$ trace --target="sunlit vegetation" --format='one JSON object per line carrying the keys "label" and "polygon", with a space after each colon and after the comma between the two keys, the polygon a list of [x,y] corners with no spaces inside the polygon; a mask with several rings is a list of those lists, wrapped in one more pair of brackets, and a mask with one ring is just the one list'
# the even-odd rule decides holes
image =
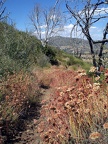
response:
{"label": "sunlit vegetation", "polygon": [[[11,24],[11,26],[5,23],[0,23],[0,88],[0,128],[1,136],[0,138],[1,142],[5,142],[15,138],[18,133],[26,129],[26,119],[31,116],[32,110],[36,112],[37,105],[40,111],[38,118],[34,121],[38,123],[36,128],[39,135],[42,144],[78,144],[95,143],[99,144],[103,143],[107,144],[108,130],[108,109],[107,111],[108,103],[108,70],[103,69],[100,76],[97,76],[95,68],[90,69],[91,64],[83,62],[82,60],[55,48],[51,46],[43,47],[40,41],[36,37],[32,36],[27,32],[23,32],[16,30]],[[48,99],[43,99],[41,91],[43,89],[47,91],[51,89],[51,93]],[[41,119],[41,121],[37,120]]]}
{"label": "sunlit vegetation", "polygon": [[[0,63],[0,77],[5,76],[9,73],[11,74],[15,72],[17,72],[23,69],[24,70],[31,69],[29,68],[37,65],[42,67],[47,66],[50,64],[55,65],[59,65],[59,60],[63,59],[63,52],[54,48],[50,46],[50,47],[48,46],[47,48],[42,46],[40,41],[35,38],[37,37],[32,36],[28,33],[22,32],[15,29],[13,25],[9,26],[8,24],[4,23],[0,23],[0,31],[1,29],[0,38],[0,58],[1,56]],[[65,65],[72,65],[75,63],[76,63],[80,65],[83,63],[82,60],[76,59],[74,59],[70,54],[69,59],[70,60],[66,61],[64,60]],[[65,58],[69,56],[65,54]]]}
{"label": "sunlit vegetation", "polygon": [[[107,140],[108,132],[107,133],[108,125],[108,108],[107,110],[108,104],[108,71],[105,71],[105,76],[101,84],[99,81],[100,81],[100,77],[95,77],[94,74],[92,78],[88,78],[85,71],[83,70],[79,70],[76,72],[68,70],[61,70],[56,69],[51,72],[50,73],[50,78],[52,78],[52,80],[49,86],[55,89],[51,95],[50,102],[46,104],[46,101],[42,101],[43,106],[42,107],[41,111],[41,115],[44,119],[40,123],[38,126],[38,133],[40,133],[40,136],[44,143],[48,144],[46,143],[69,144],[82,144],[91,143],[89,144],[95,143],[99,144],[103,143],[107,144]],[[94,68],[91,68],[90,73],[94,73],[95,72]]]}

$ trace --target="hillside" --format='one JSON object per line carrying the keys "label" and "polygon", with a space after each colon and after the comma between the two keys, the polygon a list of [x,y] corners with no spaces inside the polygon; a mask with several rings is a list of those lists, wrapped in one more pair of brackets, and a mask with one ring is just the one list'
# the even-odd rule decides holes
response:
{"label": "hillside", "polygon": [[92,144],[92,136],[93,132],[97,131],[99,135],[96,139],[95,143],[97,143],[99,138],[103,136],[100,142],[104,142],[106,144],[107,140],[107,133],[106,128],[108,124],[107,121],[107,109],[108,85],[107,87],[108,79],[108,70],[104,71],[102,77],[95,77],[96,70],[94,67],[89,71],[91,65],[89,63],[85,63],[81,58],[77,58],[63,51],[52,46],[43,47],[40,41],[36,37],[32,36],[28,33],[16,30],[14,27],[5,23],[0,23],[0,31],[1,29],[0,38],[0,144],[41,144],[46,144],[50,143],[55,144],[85,143],[86,142]]}
{"label": "hillside", "polygon": [[43,67],[49,66],[52,65],[58,65],[62,64],[66,66],[75,65],[73,64],[80,65],[85,65],[81,59],[78,59],[58,49],[53,46],[43,47],[41,43],[35,36],[31,36],[29,33],[20,31],[14,28],[14,26],[6,24],[7,23],[0,23],[0,32],[1,30],[0,37],[0,58],[1,56],[0,63],[0,79],[2,76],[6,76],[8,72],[9,73],[12,74],[12,73],[17,72],[23,69],[24,70],[29,70],[36,66]]}
{"label": "hillside", "polygon": [[[57,37],[51,37],[49,40],[49,45],[52,45],[64,51],[77,57],[80,57],[81,58],[86,62],[92,63],[92,59],[89,45],[87,40],[75,38],[71,38],[67,37],[55,36]],[[104,46],[103,52],[104,60],[105,65],[108,67],[108,44],[107,42]],[[94,47],[94,51],[96,55],[96,59],[98,59],[98,56],[100,48],[100,44],[95,44]]]}
{"label": "hillside", "polygon": [[72,51],[76,48],[83,49],[81,50],[85,51],[83,50],[90,51],[89,48],[88,42],[85,40],[80,39],[76,38],[64,37],[58,36],[54,36],[56,37],[51,37],[49,40],[49,44],[57,47],[61,49],[67,50],[65,49],[69,50],[69,48],[71,52]]}
{"label": "hillside", "polygon": [[[58,36],[54,36],[56,37],[51,37],[49,40],[49,44],[59,48],[66,51],[66,52],[73,53],[77,53],[77,51],[82,52],[82,54],[86,53],[90,53],[90,48],[87,40],[76,38],[64,37]],[[98,52],[99,48],[99,44],[97,44],[93,47],[96,49],[94,50]]]}

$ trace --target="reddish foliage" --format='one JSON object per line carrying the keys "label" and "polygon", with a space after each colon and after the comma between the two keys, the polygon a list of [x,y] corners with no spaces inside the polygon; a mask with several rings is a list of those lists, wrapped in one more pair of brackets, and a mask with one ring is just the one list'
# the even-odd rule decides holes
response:
{"label": "reddish foliage", "polygon": [[49,143],[53,143],[51,144],[57,143],[61,144],[63,141],[66,142],[69,140],[72,135],[72,133],[70,123],[70,119],[71,117],[71,121],[73,116],[75,126],[78,128],[79,126],[78,120],[83,124],[86,115],[90,112],[90,116],[92,115],[94,108],[94,103],[92,106],[92,100],[95,102],[98,97],[99,92],[100,93],[98,89],[94,90],[93,84],[90,78],[87,77],[84,72],[78,72],[78,73],[71,70],[63,70],[65,71],[59,70],[55,70],[54,72],[50,73],[50,78],[52,78],[50,85],[54,90],[53,94],[51,94],[49,103],[45,104],[42,106],[41,115],[44,119],[40,124],[38,127],[38,131],[40,134],[40,136],[44,142]]}
{"label": "reddish foliage", "polygon": [[36,93],[39,89],[38,84],[36,79],[35,77],[33,81],[32,78],[32,77],[26,73],[20,72],[20,73],[9,76],[8,76],[6,81],[2,81],[0,89],[2,90],[2,92],[4,100],[5,101],[1,102],[3,109],[1,110],[2,118],[6,120],[6,119],[10,120],[8,119],[13,120],[11,119],[20,115],[22,110],[30,104],[28,103],[31,97],[36,94]]}
{"label": "reddish foliage", "polygon": [[[33,82],[28,75],[24,75],[21,73],[17,75],[9,76],[7,81],[3,82],[1,86],[2,91],[5,95],[5,105],[3,104],[4,108],[1,112],[2,116],[3,117],[8,120],[19,114],[25,105],[29,105],[27,99],[36,94],[39,89],[39,85],[47,86],[47,87],[52,89],[51,92],[50,99],[42,101],[41,116],[41,121],[38,125],[37,130],[40,135],[41,140],[42,139],[43,143],[60,144],[64,143],[68,143],[70,138],[78,139],[78,135],[80,139],[88,138],[91,131],[90,128],[100,123],[103,125],[107,117],[107,109],[108,105],[107,101],[108,95],[108,88],[106,84],[108,77],[108,71],[105,71],[105,80],[104,85],[100,85],[98,82],[94,83],[85,73],[83,70],[77,72],[70,70],[54,68],[51,70],[46,72],[39,73],[39,75],[35,74],[36,79],[33,76]],[[36,124],[37,120],[34,119],[33,123]],[[6,113],[9,108],[10,112]],[[87,130],[87,134],[83,133]],[[78,140],[77,143],[81,143]],[[38,80],[37,78],[36,76],[38,76]],[[100,107],[101,104],[101,109]]]}

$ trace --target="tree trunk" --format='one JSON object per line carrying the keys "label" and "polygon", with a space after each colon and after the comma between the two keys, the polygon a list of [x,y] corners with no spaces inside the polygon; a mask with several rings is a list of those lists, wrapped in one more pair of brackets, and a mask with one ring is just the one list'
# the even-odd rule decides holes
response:
{"label": "tree trunk", "polygon": [[[105,42],[104,40],[101,44],[100,49],[100,50],[98,57],[99,55],[98,67],[100,72],[100,67],[103,66],[103,61],[102,63],[103,59],[102,57],[103,55],[103,49]],[[108,22],[107,24],[103,34],[103,40],[106,39],[106,35],[108,34]]]}
{"label": "tree trunk", "polygon": [[97,66],[95,55],[94,51],[93,42],[91,38],[89,37],[87,38],[88,40],[91,52],[93,64],[94,67],[98,67]]}

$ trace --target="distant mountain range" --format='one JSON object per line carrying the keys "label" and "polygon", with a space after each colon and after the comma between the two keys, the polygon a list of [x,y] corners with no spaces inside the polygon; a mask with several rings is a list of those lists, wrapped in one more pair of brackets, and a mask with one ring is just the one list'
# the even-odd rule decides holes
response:
{"label": "distant mountain range", "polygon": [[[75,53],[79,51],[79,52],[84,53],[90,53],[90,48],[87,40],[76,38],[63,37],[59,36],[54,36],[56,37],[51,37],[48,42],[48,44],[58,48],[67,52],[71,53]],[[96,44],[95,47],[95,51],[97,51],[98,53],[99,49],[99,44]]]}

